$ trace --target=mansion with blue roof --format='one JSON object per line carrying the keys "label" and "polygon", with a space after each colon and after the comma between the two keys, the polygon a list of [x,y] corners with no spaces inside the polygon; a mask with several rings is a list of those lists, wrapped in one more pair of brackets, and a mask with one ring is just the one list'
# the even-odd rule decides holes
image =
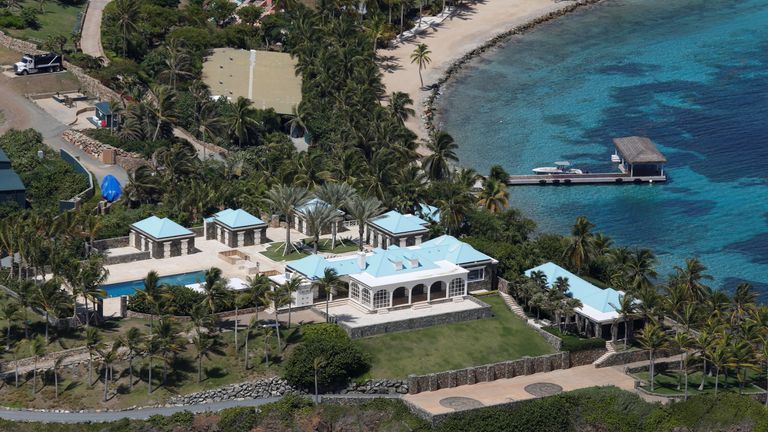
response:
{"label": "mansion with blue roof", "polygon": [[287,278],[301,277],[305,282],[294,298],[294,306],[310,306],[316,299],[325,300],[326,293],[320,292],[314,281],[322,278],[326,268],[332,268],[349,286],[349,300],[366,311],[376,312],[393,308],[450,300],[466,296],[469,291],[481,289],[494,289],[497,283],[496,269],[498,261],[478,251],[471,246],[453,237],[445,235],[413,246],[405,247],[390,244],[386,250],[378,247],[369,253],[359,252],[355,255],[331,258],[314,255],[288,263],[285,274],[269,277],[277,285],[284,284]]}

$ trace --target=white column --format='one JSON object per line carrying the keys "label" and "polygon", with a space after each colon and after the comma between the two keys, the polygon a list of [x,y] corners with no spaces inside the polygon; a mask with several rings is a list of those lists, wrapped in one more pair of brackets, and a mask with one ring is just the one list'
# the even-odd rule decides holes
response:
{"label": "white column", "polygon": [[183,239],[185,240],[181,240],[181,255],[187,255],[188,251],[188,244],[189,240],[187,239]]}
{"label": "white column", "polygon": [[164,252],[163,257],[166,258],[170,257],[171,249],[171,242],[167,242],[163,243]]}
{"label": "white column", "polygon": [[408,304],[412,304],[412,291],[414,287],[411,287],[408,291]]}
{"label": "white column", "polygon": [[245,233],[241,231],[237,235],[237,241],[235,245],[235,247],[243,246],[244,244],[244,237]]}
{"label": "white column", "polygon": [[415,237],[415,245],[420,245],[422,242],[422,236],[419,235]]}
{"label": "white column", "polygon": [[135,248],[135,233],[134,231],[130,231],[129,236],[129,246]]}
{"label": "white column", "polygon": [[431,300],[431,285],[426,285],[425,287],[427,295],[427,302],[429,303]]}
{"label": "white column", "polygon": [[400,238],[399,246],[401,247],[405,247],[406,245],[407,240],[406,238],[402,238],[401,240]]}

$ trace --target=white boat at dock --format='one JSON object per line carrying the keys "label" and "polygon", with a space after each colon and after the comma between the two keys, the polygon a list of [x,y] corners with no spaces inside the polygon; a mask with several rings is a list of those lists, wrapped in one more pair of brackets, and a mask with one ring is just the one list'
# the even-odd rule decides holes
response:
{"label": "white boat at dock", "polygon": [[542,175],[565,174],[583,174],[582,170],[574,168],[568,168],[571,164],[567,161],[556,161],[554,167],[537,167],[532,170],[535,174]]}

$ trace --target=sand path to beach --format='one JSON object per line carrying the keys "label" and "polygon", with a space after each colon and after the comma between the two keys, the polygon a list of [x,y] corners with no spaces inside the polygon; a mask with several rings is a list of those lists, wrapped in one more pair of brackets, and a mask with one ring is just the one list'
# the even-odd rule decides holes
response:
{"label": "sand path to beach", "polygon": [[494,37],[541,16],[573,4],[573,1],[533,0],[486,0],[467,4],[454,15],[435,28],[430,29],[411,40],[392,48],[379,50],[378,54],[381,60],[384,83],[389,94],[396,91],[408,93],[414,101],[414,108],[418,115],[408,120],[407,126],[421,138],[425,138],[427,133],[421,118],[423,111],[423,103],[429,92],[421,89],[417,65],[411,63],[410,56],[418,44],[425,43],[429,46],[431,62],[422,72],[426,86],[435,82],[441,77],[451,64],[473,49],[483,44]]}

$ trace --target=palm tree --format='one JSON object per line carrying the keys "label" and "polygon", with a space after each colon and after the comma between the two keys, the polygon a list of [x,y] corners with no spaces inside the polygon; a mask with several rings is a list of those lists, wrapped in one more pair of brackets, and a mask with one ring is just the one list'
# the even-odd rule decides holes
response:
{"label": "palm tree", "polygon": [[52,314],[58,317],[58,313],[62,305],[66,304],[70,301],[67,294],[60,287],[58,280],[52,279],[36,286],[36,290],[34,294],[34,304],[44,311],[45,329],[45,338],[46,342],[50,342],[49,335],[49,316]]}
{"label": "palm tree", "polygon": [[93,383],[92,376],[94,355],[99,353],[99,351],[103,346],[101,336],[99,330],[94,327],[87,327],[85,335],[85,345],[88,351],[89,356],[88,365],[88,385],[92,387]]}
{"label": "palm tree", "polygon": [[444,199],[438,201],[437,203],[440,210],[440,219],[449,234],[456,234],[473,206],[469,193],[455,193]]}
{"label": "palm tree", "polygon": [[313,238],[313,253],[317,255],[320,241],[320,236],[325,228],[329,224],[335,224],[338,217],[335,209],[326,203],[321,202],[317,202],[313,205],[307,206],[303,209],[306,228],[311,234]]}
{"label": "palm tree", "polygon": [[705,280],[713,280],[712,276],[705,273],[707,269],[697,258],[688,258],[685,262],[685,267],[675,266],[676,276],[676,280],[685,287],[691,299],[695,301],[701,301],[707,297],[709,289],[703,282]]}
{"label": "palm tree", "polygon": [[46,342],[42,337],[38,336],[28,340],[28,344],[29,352],[30,356],[33,357],[33,383],[32,394],[35,395],[36,393],[37,373],[37,366],[39,358],[46,353]]}
{"label": "palm tree", "polygon": [[251,144],[252,140],[258,138],[258,132],[263,124],[258,120],[257,111],[251,105],[251,100],[240,96],[236,101],[228,105],[228,109],[225,114],[225,123],[228,124],[228,134],[232,137],[237,139],[237,145],[242,148],[245,145]]}
{"label": "palm tree", "polygon": [[154,315],[161,315],[161,307],[166,300],[170,300],[170,294],[166,285],[159,283],[159,276],[157,272],[153,270],[148,273],[143,282],[144,286],[144,290],[137,290],[135,293],[136,296],[149,306],[151,312],[150,315],[150,325],[149,336],[152,337],[154,324]]}
{"label": "palm tree", "polygon": [[118,339],[109,350],[100,351],[100,355],[102,360],[104,387],[103,400],[105,403],[108,399],[109,382],[112,380],[112,366],[118,358],[120,343]]}
{"label": "palm tree", "polygon": [[[344,206],[355,193],[355,189],[346,183],[326,183],[315,189],[314,194],[321,200],[329,205],[333,210],[335,215]],[[337,224],[338,217],[331,221],[332,233],[332,239],[331,250],[335,249],[336,245],[338,222]]]}
{"label": "palm tree", "polygon": [[149,93],[151,103],[149,107],[155,122],[155,129],[151,140],[156,142],[163,126],[174,123],[177,119],[176,102],[176,95],[173,89],[165,85],[154,85]]}
{"label": "palm tree", "polygon": [[143,350],[145,354],[149,361],[148,370],[148,378],[147,382],[148,386],[148,395],[152,393],[152,383],[153,361],[160,351],[159,348],[160,344],[156,337],[150,337],[145,340],[145,344]]}
{"label": "palm tree", "polygon": [[650,250],[646,249],[637,249],[630,255],[625,272],[631,288],[636,294],[653,286],[652,280],[658,275],[654,268],[656,262],[656,258]]}
{"label": "palm tree", "polygon": [[[249,366],[249,357],[250,355],[248,347],[248,343],[251,336],[251,331],[259,326],[258,312],[256,313],[246,326],[246,331],[244,345],[244,359],[245,369],[248,370]],[[267,360],[267,367],[268,365],[268,358]]]}
{"label": "palm tree", "polygon": [[636,299],[630,294],[619,295],[619,300],[618,305],[609,304],[617,313],[623,321],[625,326],[624,343],[624,350],[626,350],[628,341],[632,334],[632,328],[637,311]]}
{"label": "palm tree", "polygon": [[68,357],[67,355],[61,355],[55,359],[52,370],[53,372],[54,378],[55,394],[55,398],[58,399],[59,395],[59,371],[62,367],[64,362]]}
{"label": "palm tree", "polygon": [[[688,367],[689,357],[687,351],[693,341],[690,335],[686,331],[676,332],[672,339],[674,346],[681,350],[681,354],[679,368],[683,375],[684,383],[684,399],[687,400],[688,396]],[[680,390],[681,384],[679,380],[677,389]]]}
{"label": "palm tree", "polygon": [[329,307],[330,297],[337,295],[339,286],[341,285],[341,281],[336,270],[329,267],[324,269],[323,276],[316,281],[318,288],[323,290],[326,294],[326,322],[329,322]]}
{"label": "palm tree", "polygon": [[380,37],[385,33],[387,29],[387,25],[384,21],[383,17],[379,15],[375,15],[372,19],[365,20],[364,29],[365,31],[372,40],[372,48],[374,56],[376,55],[377,44]]}
{"label": "palm tree", "polygon": [[197,333],[192,341],[195,348],[197,364],[198,367],[197,380],[198,385],[202,380],[203,366],[202,362],[203,358],[210,359],[211,354],[223,354],[221,350],[221,341],[220,334],[216,332],[212,332],[210,333]]}
{"label": "palm tree", "polygon": [[411,117],[416,114],[415,110],[411,107],[415,101],[406,93],[402,92],[393,92],[390,97],[389,104],[389,108],[392,114],[398,121],[402,125]]}
{"label": "palm tree", "polygon": [[434,131],[431,141],[427,145],[430,152],[423,160],[423,167],[428,176],[432,180],[441,180],[447,178],[450,172],[450,168],[449,164],[452,162],[458,162],[458,158],[455,152],[458,146],[451,135],[443,131]]}
{"label": "palm tree", "polygon": [[[766,382],[768,383],[768,335],[766,335],[761,337],[760,344],[761,348],[758,354],[759,358],[764,364],[765,371],[766,375]],[[768,385],[766,387],[766,391],[765,406],[768,407]]]}
{"label": "palm tree", "polygon": [[431,62],[431,58],[429,56],[431,52],[426,44],[420,43],[416,48],[410,55],[411,63],[418,63],[418,68],[419,76],[422,89],[424,86],[423,79],[421,71]]}
{"label": "palm tree", "polygon": [[585,267],[588,267],[594,255],[594,250],[592,242],[593,235],[591,231],[594,225],[583,216],[578,216],[571,230],[571,236],[568,246],[565,251],[565,257],[569,264],[577,273],[581,274]]}
{"label": "palm tree", "polygon": [[359,251],[363,251],[364,235],[365,228],[369,221],[380,214],[383,210],[381,201],[374,197],[366,197],[356,194],[347,201],[346,206],[347,212],[356,222],[358,226],[358,235]]}
{"label": "palm tree", "polygon": [[229,292],[227,288],[228,284],[228,280],[222,277],[222,270],[216,267],[212,267],[204,272],[204,282],[201,287],[205,296],[203,302],[208,308],[211,314],[215,314],[217,305],[222,303],[226,299]]}
{"label": "palm tree", "polygon": [[163,375],[162,384],[167,383],[167,375],[168,367],[177,354],[183,350],[184,345],[177,336],[175,327],[169,319],[162,318],[158,321],[157,332],[153,337],[157,344],[157,352],[161,356],[163,363]]}
{"label": "palm tree", "polygon": [[129,363],[129,391],[132,391],[133,381],[134,383],[133,372],[133,361],[137,355],[139,355],[142,351],[145,341],[144,335],[139,328],[133,327],[128,330],[125,336],[121,340],[121,345],[125,347],[128,351],[127,355]]}
{"label": "palm tree", "polygon": [[655,376],[655,372],[654,368],[655,364],[655,355],[657,351],[666,347],[667,343],[665,334],[661,326],[654,321],[649,321],[640,332],[638,336],[638,340],[643,348],[649,351],[650,371],[650,379],[651,391],[654,392]]}
{"label": "palm tree", "polygon": [[6,351],[10,350],[12,338],[11,337],[11,330],[15,322],[18,322],[21,318],[19,303],[15,299],[7,298],[0,302],[0,319],[6,322]]}
{"label": "palm tree", "polygon": [[129,34],[138,31],[139,9],[139,3],[131,0],[116,0],[114,6],[114,13],[117,26],[121,29],[123,42],[122,51],[123,58],[127,56],[128,40]]}
{"label": "palm tree", "polygon": [[715,369],[715,385],[714,394],[716,397],[719,386],[719,378],[720,370],[727,365],[730,355],[729,338],[724,333],[713,342],[708,351],[704,352],[705,357],[706,357]]}
{"label": "palm tree", "polygon": [[281,286],[281,288],[286,296],[289,300],[286,302],[288,305],[288,328],[292,327],[291,326],[291,319],[293,300],[293,293],[297,292],[301,286],[304,282],[304,279],[298,274],[294,273],[292,277],[286,280]]}
{"label": "palm tree", "polygon": [[168,39],[162,49],[164,61],[164,68],[158,75],[159,78],[166,79],[172,90],[176,90],[177,81],[181,78],[193,76],[191,59],[184,46],[183,40],[172,37]]}
{"label": "palm tree", "polygon": [[288,255],[291,246],[290,233],[293,215],[295,208],[307,202],[309,198],[309,191],[305,188],[281,185],[276,185],[267,192],[267,196],[265,200],[270,207],[280,215],[286,217],[286,233],[285,246],[283,252],[283,256]]}
{"label": "palm tree", "polygon": [[24,328],[25,338],[30,339],[29,330],[28,310],[34,305],[34,283],[29,280],[24,280],[16,289],[17,296],[15,301],[18,302],[22,317]]}
{"label": "palm tree", "polygon": [[[255,322],[258,323],[258,308],[263,305],[262,300],[267,292],[271,289],[270,281],[267,276],[261,274],[247,279],[248,285],[238,296],[240,300],[241,304],[252,304],[255,309]],[[235,337],[236,353],[238,347],[237,343],[238,325],[238,319],[236,313],[235,323]]]}
{"label": "palm tree", "polygon": [[491,212],[497,214],[503,212],[509,205],[509,194],[506,185],[502,182],[490,178],[485,181],[483,189],[480,191],[478,204],[482,207]]}
{"label": "palm tree", "polygon": [[314,383],[315,395],[315,404],[319,403],[318,380],[318,373],[321,368],[325,366],[326,362],[325,358],[321,356],[313,358]]}

